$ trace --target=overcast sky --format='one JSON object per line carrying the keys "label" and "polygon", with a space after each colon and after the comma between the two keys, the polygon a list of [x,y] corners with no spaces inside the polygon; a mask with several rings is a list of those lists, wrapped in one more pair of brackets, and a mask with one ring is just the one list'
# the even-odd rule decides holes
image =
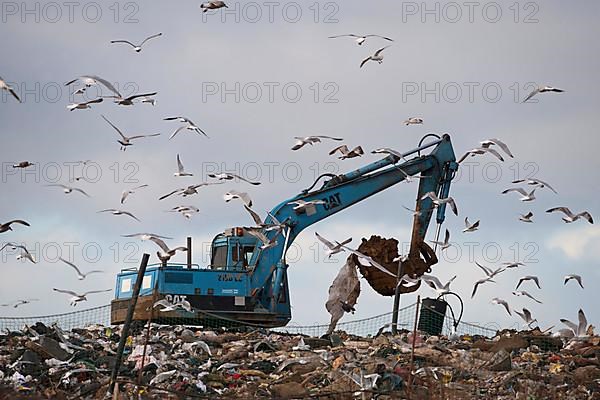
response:
{"label": "overcast sky", "polygon": [[[37,265],[17,261],[11,252],[1,254],[0,304],[31,297],[43,300],[17,309],[2,307],[1,315],[38,315],[69,311],[67,296],[52,292],[51,287],[80,290],[112,288],[119,269],[138,265],[142,252],[156,253],[153,243],[124,240],[120,234],[152,232],[174,237],[171,244],[183,244],[186,236],[194,236],[194,263],[206,264],[210,239],[225,228],[250,223],[240,204],[223,202],[221,195],[229,189],[248,191],[261,214],[307,187],[323,172],[342,173],[378,159],[367,152],[362,158],[342,161],[326,154],[333,146],[330,142],[290,152],[294,136],[321,134],[344,137],[349,146],[361,145],[367,150],[385,146],[401,150],[412,149],[426,132],[450,133],[458,156],[487,138],[498,137],[509,145],[516,157],[501,164],[491,156],[474,157],[464,164],[450,191],[459,205],[460,217],[448,214],[445,225],[451,232],[453,245],[432,271],[444,281],[458,274],[452,286],[465,300],[465,320],[511,327],[522,322],[489,301],[494,297],[506,298],[515,309],[528,308],[543,326],[560,325],[559,318],[575,319],[580,306],[594,325],[600,323],[594,290],[599,281],[600,229],[581,220],[569,225],[543,211],[553,206],[567,206],[575,211],[588,210],[600,219],[598,199],[600,127],[600,92],[595,89],[600,62],[598,17],[600,5],[597,1],[481,2],[468,7],[460,3],[355,1],[331,2],[228,2],[229,10],[202,14],[197,0],[175,2],[79,2],[69,7],[61,3],[2,2],[0,33],[3,39],[0,74],[24,100],[20,105],[4,91],[0,101],[2,179],[0,201],[0,223],[19,217],[32,224],[1,235],[0,240],[26,243],[40,261]],[[324,308],[330,284],[345,261],[343,255],[328,263],[322,249],[315,244],[314,231],[336,241],[351,236],[355,245],[373,233],[409,242],[412,217],[401,206],[414,206],[417,183],[397,185],[304,231],[294,245],[289,272],[294,324],[327,323],[329,316]],[[85,73],[107,78],[126,94],[157,91],[157,105],[117,106],[108,100],[87,110],[66,111],[74,88],[63,84]],[[206,188],[193,198],[158,201],[158,197],[174,189],[203,180],[217,168],[263,181],[258,188],[239,182]],[[551,182],[559,194],[538,188],[535,203],[520,203],[517,194],[500,195],[513,179],[533,176]],[[391,311],[392,298],[378,296],[363,279],[355,319]],[[492,267],[506,261],[524,261],[528,266],[499,275],[496,283],[482,286],[474,300],[469,299],[473,283],[484,276],[473,261]],[[394,39],[382,65],[370,61],[360,70],[360,61],[389,42],[372,37],[359,47],[351,38],[327,39],[332,35],[348,33],[377,33]],[[117,208],[122,190],[148,183],[123,205],[143,222],[96,212],[106,208]],[[177,124],[161,118],[182,114],[194,120],[211,138],[185,132],[168,141]],[[103,114],[128,135],[160,133],[159,137],[141,139],[126,151],[120,151],[116,133],[99,115]],[[511,294],[520,275],[539,275],[542,291],[529,282],[523,288],[543,301],[543,305]],[[55,259],[61,254],[84,269],[101,268],[107,272],[79,282],[73,272]],[[70,183],[89,192],[92,198],[43,185],[64,182],[82,174],[92,181]],[[557,86],[567,92],[538,95],[529,105],[520,103],[535,84]],[[122,38],[136,42],[160,31],[164,35],[145,44],[142,53],[109,41]],[[164,211],[179,204],[195,204],[201,211],[190,220]],[[482,221],[479,232],[461,234],[464,216]],[[193,178],[173,178],[178,152]],[[109,303],[113,293],[92,296],[78,309]],[[585,291],[572,282],[563,287],[563,276],[570,273],[583,275]],[[412,115],[425,118],[424,126],[404,126],[401,122]],[[27,159],[36,166],[19,172],[11,164]],[[518,222],[518,215],[532,210],[534,224]],[[81,160],[94,161],[85,169],[71,163]],[[423,286],[417,293],[433,297],[432,290]],[[402,304],[411,304],[417,294],[402,297]],[[87,98],[108,94],[91,88]]]}

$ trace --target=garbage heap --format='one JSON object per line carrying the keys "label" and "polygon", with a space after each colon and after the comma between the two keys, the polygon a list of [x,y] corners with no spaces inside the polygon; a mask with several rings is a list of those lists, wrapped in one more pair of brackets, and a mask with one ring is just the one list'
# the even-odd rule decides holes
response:
{"label": "garbage heap", "polygon": [[[265,398],[278,399],[318,398],[331,399],[600,399],[600,338],[596,336],[568,340],[554,337],[539,331],[501,331],[493,338],[454,335],[450,338],[403,331],[396,335],[383,332],[374,337],[354,337],[338,330],[327,337],[317,338],[264,331],[205,330],[195,327],[153,325],[148,332],[141,324],[130,331],[114,399],[192,399],[196,398],[249,399]],[[0,399],[101,399],[106,397],[111,370],[115,364],[120,328],[92,326],[67,332],[38,323],[19,332],[11,332],[0,336]]]}

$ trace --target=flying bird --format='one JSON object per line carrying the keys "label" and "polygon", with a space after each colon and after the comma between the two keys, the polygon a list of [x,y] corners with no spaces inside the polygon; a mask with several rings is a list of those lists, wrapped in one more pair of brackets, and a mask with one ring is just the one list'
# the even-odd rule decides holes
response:
{"label": "flying bird", "polygon": [[194,174],[185,172],[184,167],[180,159],[180,157],[178,153],[177,156],[177,162],[178,172],[174,173],[174,176],[179,177],[194,176],[192,175]]}
{"label": "flying bird", "polygon": [[222,198],[226,201],[224,202],[229,202],[234,199],[239,199],[243,201],[246,206],[251,207],[252,205],[252,200],[249,195],[249,194],[245,192],[241,192],[234,190],[230,190],[230,191],[224,194]]}
{"label": "flying bird", "polygon": [[333,155],[335,153],[339,151],[342,155],[338,158],[341,160],[358,157],[363,156],[364,152],[361,146],[356,147],[351,150],[348,149],[347,145],[342,145],[335,148],[329,152],[329,155]]}
{"label": "flying bird", "polygon": [[465,230],[464,228],[462,232],[465,233],[469,232],[473,232],[479,229],[480,220],[478,220],[474,223],[473,224],[469,223],[468,219],[469,218],[465,217]]}
{"label": "flying bird", "polygon": [[510,150],[506,144],[500,140],[496,138],[492,138],[480,142],[482,148],[487,148],[489,149],[490,147],[495,145],[501,148],[509,157],[514,158],[514,157]]}
{"label": "flying bird", "polygon": [[560,319],[560,322],[566,325],[570,329],[571,329],[576,337],[581,337],[587,335],[586,330],[587,332],[588,323],[584,312],[581,308],[578,312],[578,323],[577,325],[570,321],[566,319]]}
{"label": "flying bird", "polygon": [[413,117],[411,117],[409,118],[403,122],[406,126],[411,125],[420,125],[424,123],[424,122],[423,118]]}
{"label": "flying bird", "polygon": [[75,292],[69,290],[65,290],[54,288],[52,289],[55,291],[61,293],[68,294],[72,296],[70,299],[70,305],[74,307],[78,303],[83,301],[87,301],[87,297],[86,296],[90,294],[110,292],[112,289],[103,290],[99,290],[89,291],[82,294],[79,294]]}
{"label": "flying bird", "polygon": [[76,109],[91,109],[90,103],[91,104],[95,104],[103,102],[103,98],[100,98],[92,100],[85,102],[77,103],[73,103],[68,105],[67,108],[69,111],[73,111]]}
{"label": "flying bird", "polygon": [[529,223],[533,223],[534,222],[530,219],[533,217],[533,213],[531,212],[526,213],[528,214],[520,214],[519,220],[523,222]]}
{"label": "flying bird", "polygon": [[177,251],[185,252],[189,251],[187,247],[180,246],[172,249],[169,248],[164,241],[156,237],[152,237],[148,239],[158,245],[160,249],[157,253],[158,257],[163,264],[165,264],[175,255]]}
{"label": "flying bird", "polygon": [[148,41],[155,38],[162,36],[162,33],[158,33],[150,36],[146,38],[138,45],[134,44],[129,41],[125,40],[113,40],[110,42],[111,44],[120,43],[124,43],[129,45],[134,48],[133,49],[134,51],[138,53],[142,51],[142,46]]}
{"label": "flying bird", "polygon": [[450,284],[455,280],[457,276],[452,277],[449,281],[442,285],[441,281],[437,277],[430,275],[425,274],[420,277],[420,280],[424,281],[428,285],[435,290],[439,297],[440,295],[446,294],[450,292]]}
{"label": "flying bird", "polygon": [[503,305],[506,310],[508,314],[512,316],[512,315],[508,302],[499,298],[493,298],[491,302],[494,304]]}
{"label": "flying bird", "polygon": [[179,301],[175,303],[172,303],[165,299],[160,299],[162,300],[157,301],[153,304],[153,308],[162,307],[158,312],[165,312],[174,311],[181,308],[188,312],[192,312],[192,308],[190,302],[184,299]]}
{"label": "flying bird", "polygon": [[582,278],[580,275],[570,274],[571,275],[566,275],[564,278],[564,285],[566,285],[568,281],[573,280],[575,280],[583,290],[584,287],[582,283]]}
{"label": "flying bird", "polygon": [[70,194],[75,191],[76,192],[82,193],[84,195],[88,197],[91,197],[85,191],[79,188],[67,186],[68,185],[58,184],[48,184],[47,187],[59,187],[63,189],[63,193],[68,194]]}
{"label": "flying bird", "polygon": [[268,215],[271,219],[270,223],[264,222],[258,213],[251,209],[248,205],[244,204],[244,207],[251,216],[257,226],[265,229],[266,232],[275,230],[280,232],[285,229],[287,225],[285,221],[283,223],[278,220],[274,215],[269,212]]}
{"label": "flying bird", "polygon": [[518,311],[514,310],[516,314],[520,316],[528,325],[530,327],[533,322],[537,322],[537,319],[532,319],[532,316],[530,311],[525,308],[523,308],[522,311],[522,313]]}
{"label": "flying bird", "polygon": [[117,209],[107,209],[99,211],[98,212],[98,213],[102,213],[109,212],[113,215],[119,216],[120,215],[125,215],[130,217],[138,221],[139,222],[141,222],[137,217],[130,212]]}
{"label": "flying bird", "polygon": [[475,263],[479,268],[483,270],[483,271],[487,277],[492,278],[501,273],[505,271],[506,267],[500,267],[494,270],[490,268],[484,266],[475,261]]}
{"label": "flying bird", "polygon": [[195,213],[199,213],[199,209],[197,207],[193,206],[177,206],[168,211],[170,212],[178,212],[182,215],[187,219],[191,219],[192,215]]}
{"label": "flying bird", "polygon": [[143,184],[143,185],[138,186],[131,189],[126,190],[122,192],[120,203],[123,204],[124,204],[129,195],[134,194],[136,190],[144,188],[149,186],[147,184]]}
{"label": "flying bird", "polygon": [[431,241],[433,244],[441,246],[441,250],[444,250],[450,247],[451,245],[449,241],[450,237],[450,233],[448,229],[445,230],[445,235],[444,240],[443,242],[437,241]]}
{"label": "flying bird", "polygon": [[529,298],[540,304],[542,304],[542,302],[527,292],[525,291],[513,291],[512,294],[516,296],[524,296]]}
{"label": "flying bird", "polygon": [[160,134],[138,135],[133,136],[129,137],[125,136],[122,131],[118,128],[112,123],[103,115],[100,116],[112,127],[116,130],[121,137],[121,139],[117,140],[121,145],[121,146],[120,150],[125,151],[127,147],[132,145],[131,140],[148,137],[155,137],[160,135]]}
{"label": "flying bird", "polygon": [[22,251],[16,257],[17,261],[23,259],[28,260],[35,264],[36,262],[35,260],[28,250],[24,245],[21,245],[10,242],[7,243],[1,247],[0,250],[1,251],[8,247],[10,247],[14,250],[19,249]]}
{"label": "flying bird", "polygon": [[506,269],[514,268],[518,268],[520,266],[525,266],[525,264],[520,262],[505,262],[501,264],[504,265]]}
{"label": "flying bird", "polygon": [[478,155],[488,154],[492,154],[494,156],[499,160],[504,163],[504,159],[500,153],[494,149],[489,147],[485,147],[481,147],[472,149],[466,152],[458,161],[459,164],[463,162],[467,157],[472,157]]}
{"label": "flying bird", "polygon": [[96,273],[102,273],[105,271],[97,270],[93,270],[86,273],[82,273],[80,269],[74,264],[60,257],[59,256],[59,260],[66,264],[75,270],[77,274],[79,280],[84,280],[88,275]]}
{"label": "flying bird", "polygon": [[219,1],[211,1],[204,3],[200,4],[200,8],[203,9],[203,13],[205,13],[209,10],[219,9],[220,8],[224,8],[222,7],[228,8],[224,1],[223,1],[217,0]]}
{"label": "flying bird", "polygon": [[558,193],[553,187],[546,182],[536,178],[529,178],[525,179],[518,179],[511,182],[515,184],[522,183],[526,183],[529,185],[534,185],[540,188],[547,188],[554,192],[556,194]]}
{"label": "flying bird", "polygon": [[190,196],[198,193],[197,189],[205,186],[217,184],[222,184],[222,182],[214,183],[208,183],[204,182],[199,184],[193,185],[191,185],[185,188],[180,188],[160,197],[159,200],[162,200],[175,194],[178,194],[184,197]]}
{"label": "flying bird", "polygon": [[304,211],[308,209],[309,207],[313,207],[320,204],[326,204],[326,202],[322,200],[318,199],[307,201],[302,200],[298,199],[300,200],[296,200],[286,203],[289,205],[295,205],[293,208],[294,211]]}
{"label": "flying bird", "polygon": [[449,204],[453,212],[457,217],[458,215],[458,210],[455,202],[453,198],[452,197],[448,197],[443,199],[441,199],[433,192],[429,192],[427,193],[421,197],[421,201],[427,198],[431,199],[434,205],[439,207],[442,204]]}
{"label": "flying bird", "polygon": [[519,199],[524,202],[532,201],[536,199],[535,194],[535,188],[529,193],[527,193],[524,189],[520,188],[510,188],[503,191],[502,194],[506,194],[510,192],[517,192],[524,196]]}
{"label": "flying bird", "polygon": [[391,155],[397,158],[398,158],[398,162],[400,160],[409,161],[405,159],[403,154],[398,151],[395,150],[390,148],[385,147],[383,148],[379,148],[372,151],[370,152],[373,154],[386,154]]}
{"label": "flying bird", "polygon": [[172,239],[172,238],[159,235],[151,233],[136,233],[134,234],[122,235],[123,237],[132,238],[134,237],[139,238],[143,241],[145,240],[149,240],[152,238],[168,239]]}
{"label": "flying bird", "polygon": [[34,165],[34,164],[28,161],[23,161],[16,164],[12,164],[14,165],[12,167],[16,169],[17,168],[18,168],[22,169],[27,168]]}
{"label": "flying bird", "polygon": [[390,276],[396,277],[396,274],[394,274],[373,259],[373,258],[362,253],[357,250],[352,249],[344,245],[342,247],[352,253],[358,258],[359,262],[362,261],[360,265],[367,266],[371,266]]}
{"label": "flying bird", "polygon": [[472,299],[476,293],[477,289],[478,289],[479,285],[489,282],[494,283],[496,283],[492,278],[488,276],[488,277],[481,279],[475,282],[471,296]]}
{"label": "flying bird", "polygon": [[149,96],[143,96],[138,98],[140,103],[145,104],[149,104],[155,107],[157,100]]}
{"label": "flying bird", "polygon": [[294,137],[295,140],[296,138],[296,142],[291,149],[294,150],[298,150],[308,144],[312,145],[315,143],[321,143],[321,139],[327,139],[337,141],[342,141],[344,138],[340,138],[322,135],[315,135],[317,136],[298,137]]}
{"label": "flying bird", "polygon": [[390,46],[386,46],[384,47],[379,49],[372,55],[366,58],[361,62],[360,67],[361,68],[369,61],[375,61],[382,65],[384,57],[384,56],[382,52],[387,48]]}
{"label": "flying bird", "polygon": [[250,235],[257,238],[263,243],[260,248],[263,250],[276,246],[278,242],[277,241],[278,234],[275,234],[270,240],[266,235],[266,234],[262,232],[262,228],[244,228],[245,231]]}
{"label": "flying bird", "polygon": [[536,276],[525,276],[521,278],[520,278],[516,287],[515,290],[518,289],[521,284],[525,281],[526,281],[530,280],[534,282],[539,289],[541,289],[541,287],[539,283],[539,278]]}
{"label": "flying bird", "polygon": [[546,210],[547,213],[558,212],[563,212],[566,216],[562,218],[565,223],[571,223],[576,221],[581,218],[585,219],[591,224],[593,224],[593,219],[591,214],[587,211],[583,211],[579,213],[575,214],[567,207],[557,207]]}
{"label": "flying bird", "polygon": [[123,96],[119,94],[114,96],[103,96],[106,98],[111,98],[115,99],[114,102],[115,103],[119,105],[126,106],[130,106],[134,105],[134,100],[139,98],[143,98],[147,100],[149,98],[156,95],[158,93],[156,92],[153,92],[149,93],[145,93],[132,95],[127,97],[123,97]]}
{"label": "flying bird", "polygon": [[31,225],[27,222],[23,220],[14,220],[4,223],[0,223],[0,233],[2,233],[6,232],[10,230],[11,231],[13,230],[11,226],[11,225],[15,223],[27,226],[29,226]]}
{"label": "flying bird", "polygon": [[66,83],[65,82],[65,86],[68,86],[78,81],[82,82],[86,88],[87,88],[101,84],[105,87],[110,91],[119,96],[121,96],[117,89],[107,80],[98,76],[94,75],[85,75],[77,78]]}
{"label": "flying bird", "polygon": [[226,180],[231,180],[238,179],[248,183],[252,185],[259,185],[262,183],[254,181],[251,181],[239,175],[234,174],[230,173],[223,173],[215,174],[211,173],[207,175],[209,176],[208,177],[221,181]]}
{"label": "flying bird", "polygon": [[8,85],[8,84],[1,76],[0,78],[0,90],[5,90],[9,92],[19,103],[22,103],[21,99],[19,97],[12,87]]}
{"label": "flying bird", "polygon": [[170,141],[173,138],[181,131],[185,129],[198,133],[199,135],[202,134],[208,138],[208,135],[191,120],[189,118],[180,116],[172,117],[163,118],[163,120],[168,121],[176,120],[186,124],[181,126],[174,131],[169,138]]}
{"label": "flying bird", "polygon": [[374,34],[363,35],[359,35],[350,33],[351,34],[344,34],[331,36],[327,37],[331,39],[333,38],[348,37],[355,38],[355,42],[359,45],[361,45],[370,37],[376,37],[389,41],[394,41],[391,38]]}
{"label": "flying bird", "polygon": [[325,245],[327,249],[326,253],[329,259],[333,255],[344,251],[344,247],[352,241],[352,238],[347,239],[341,243],[336,241],[334,243],[326,239],[320,235],[316,231],[315,234],[318,240]]}
{"label": "flying bird", "polygon": [[564,90],[557,88],[556,88],[549,86],[540,86],[531,92],[523,101],[523,103],[527,102],[529,100],[533,97],[540,93],[545,93],[549,92],[560,93],[564,92]]}
{"label": "flying bird", "polygon": [[4,304],[0,304],[0,307],[7,307],[11,306],[14,308],[18,308],[18,307],[23,305],[28,304],[34,301],[39,301],[39,299],[31,298],[29,299],[25,299],[17,300],[16,302]]}
{"label": "flying bird", "polygon": [[411,212],[413,216],[418,217],[422,215],[422,211],[420,211],[414,210],[410,208],[403,205],[402,206],[403,208]]}

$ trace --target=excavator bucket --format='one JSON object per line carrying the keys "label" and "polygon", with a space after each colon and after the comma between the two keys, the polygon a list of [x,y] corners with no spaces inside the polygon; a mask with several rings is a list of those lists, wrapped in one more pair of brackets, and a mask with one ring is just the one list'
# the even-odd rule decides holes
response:
{"label": "excavator bucket", "polygon": [[[374,290],[378,293],[384,296],[394,296],[397,282],[397,277],[399,263],[393,260],[398,257],[398,240],[394,239],[387,239],[374,235],[368,240],[363,238],[358,250],[360,252],[371,257],[395,276],[392,276],[372,267],[362,265],[359,261],[357,256],[353,254],[350,257],[358,267],[360,272]],[[432,265],[436,264],[438,260],[432,248],[424,242],[417,243],[419,253],[414,252],[402,263],[403,274],[407,274],[413,278],[417,278],[430,271]],[[420,287],[420,283],[412,286],[401,286],[401,293],[410,293],[415,291]]]}

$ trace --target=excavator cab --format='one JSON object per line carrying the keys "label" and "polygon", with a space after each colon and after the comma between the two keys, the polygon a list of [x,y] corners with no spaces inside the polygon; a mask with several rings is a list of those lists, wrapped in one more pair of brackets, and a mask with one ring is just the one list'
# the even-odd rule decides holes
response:
{"label": "excavator cab", "polygon": [[237,227],[227,230],[223,233],[217,235],[213,240],[211,246],[211,254],[210,269],[214,270],[235,271],[248,270],[256,247],[257,242],[256,238],[247,234],[243,228]]}

